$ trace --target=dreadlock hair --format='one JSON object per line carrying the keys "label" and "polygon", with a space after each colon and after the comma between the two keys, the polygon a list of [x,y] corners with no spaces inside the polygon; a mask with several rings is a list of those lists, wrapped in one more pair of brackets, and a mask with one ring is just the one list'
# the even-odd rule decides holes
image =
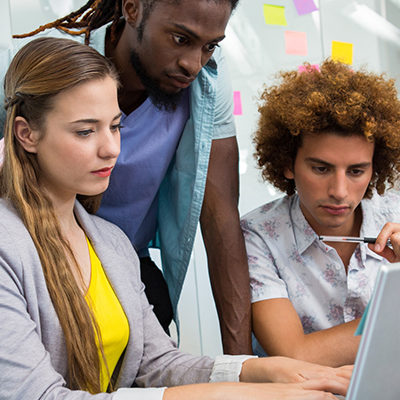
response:
{"label": "dreadlock hair", "polygon": [[[68,374],[67,383],[70,388],[84,390],[94,393],[101,392],[99,350],[106,365],[100,334],[98,326],[73,274],[73,267],[80,269],[67,240],[64,238],[51,201],[39,184],[40,172],[36,154],[27,152],[15,137],[14,122],[17,116],[24,117],[34,129],[44,130],[46,114],[52,109],[55,97],[66,90],[89,81],[104,79],[109,76],[117,82],[116,74],[110,62],[92,48],[68,39],[39,38],[30,42],[20,49],[13,59],[5,76],[4,85],[6,116],[4,135],[4,160],[0,172],[0,196],[9,200],[16,210],[32,238],[40,259],[49,294],[63,331],[67,354]],[[96,197],[87,196],[81,204],[90,212],[95,212],[99,203]]]}
{"label": "dreadlock hair", "polygon": [[[116,31],[118,22],[122,16],[122,0],[89,0],[86,4],[79,9],[65,16],[47,24],[39,26],[35,31],[23,34],[15,34],[12,38],[23,38],[33,36],[40,32],[53,28],[61,30],[71,35],[85,35],[85,44],[89,44],[91,31],[112,22],[111,27],[111,39],[112,43],[116,43]],[[141,0],[144,8],[141,26],[138,33],[143,32],[144,21],[148,18],[154,5],[158,2],[171,0]],[[217,2],[222,1],[229,1],[233,12],[240,0],[213,0]],[[178,3],[180,0],[172,0]]]}

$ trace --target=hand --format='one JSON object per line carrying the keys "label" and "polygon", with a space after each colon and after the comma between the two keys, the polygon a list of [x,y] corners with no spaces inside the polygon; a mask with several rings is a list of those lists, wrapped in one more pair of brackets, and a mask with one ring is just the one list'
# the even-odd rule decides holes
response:
{"label": "hand", "polygon": [[292,383],[304,383],[310,380],[321,380],[325,382],[325,386],[321,389],[330,391],[338,394],[345,395],[349,384],[352,372],[353,366],[345,366],[337,368],[328,367],[303,361],[293,359],[285,357],[268,357],[264,358],[252,359],[246,360],[243,364],[242,371],[240,377],[241,381],[252,382],[269,382]]}
{"label": "hand", "polygon": [[[383,228],[377,237],[375,244],[369,244],[368,247],[373,251],[385,258],[392,263],[400,261],[400,223],[392,223],[390,222],[385,224]],[[390,238],[391,247],[387,246],[387,242]]]}

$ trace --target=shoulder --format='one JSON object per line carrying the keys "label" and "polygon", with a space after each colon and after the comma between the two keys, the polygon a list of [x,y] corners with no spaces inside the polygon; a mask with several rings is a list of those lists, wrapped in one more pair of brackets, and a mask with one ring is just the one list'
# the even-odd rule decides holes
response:
{"label": "shoulder", "polygon": [[371,199],[367,199],[363,200],[362,205],[366,210],[366,212],[372,212],[376,217],[380,217],[388,221],[393,218],[398,222],[400,218],[400,210],[399,206],[400,200],[400,192],[393,190],[388,190],[385,194],[381,196],[375,193]]}
{"label": "shoulder", "polygon": [[197,79],[205,79],[211,81],[216,81],[219,87],[224,87],[226,82],[226,85],[230,87],[230,80],[228,74],[228,69],[226,59],[224,53],[222,49],[218,47],[215,50],[212,56],[204,67],[203,67],[198,75]]}
{"label": "shoulder", "polygon": [[287,218],[289,214],[290,204],[290,198],[287,196],[285,196],[264,204],[257,208],[244,215],[241,220],[242,226],[250,225],[256,223],[263,221],[270,221],[270,222]]}
{"label": "shoulder", "polygon": [[215,50],[211,59],[211,64],[213,64],[214,63],[217,69],[222,65],[225,63],[224,51],[223,50],[221,47],[217,47]]}
{"label": "shoulder", "polygon": [[76,202],[75,211],[79,220],[88,236],[96,242],[101,243],[105,246],[110,247],[125,254],[127,253],[131,254],[135,252],[129,239],[125,233],[116,225],[96,215],[89,214],[79,202]]}
{"label": "shoulder", "polygon": [[18,215],[17,212],[10,202],[0,197],[0,213],[1,217],[0,222],[0,243],[4,244],[4,242],[11,238],[15,239],[15,236],[25,236],[29,234],[21,219]]}
{"label": "shoulder", "polygon": [[1,217],[0,222],[0,255],[1,263],[4,268],[10,268],[15,271],[18,275],[21,273],[23,268],[34,268],[34,266],[39,259],[34,243],[29,233],[15,209],[7,200],[0,199],[0,213]]}
{"label": "shoulder", "polygon": [[292,224],[290,218],[290,199],[286,196],[272,201],[261,206],[247,214],[241,219],[241,226],[245,240],[247,244],[252,242],[263,243],[263,245],[269,248],[282,246],[282,242],[288,238],[293,236],[292,229]]}

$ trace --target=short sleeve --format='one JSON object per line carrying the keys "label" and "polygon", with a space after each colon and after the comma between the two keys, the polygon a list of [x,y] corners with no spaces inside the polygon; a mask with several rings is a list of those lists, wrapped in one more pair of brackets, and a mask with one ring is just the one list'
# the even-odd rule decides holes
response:
{"label": "short sleeve", "polygon": [[267,235],[263,234],[263,223],[254,219],[242,219],[241,224],[245,242],[248,259],[250,281],[251,299],[252,303],[264,300],[276,298],[289,298],[286,284],[280,276],[278,269],[276,265],[276,261],[266,241]]}
{"label": "short sleeve", "polygon": [[215,110],[213,139],[221,139],[234,136],[236,135],[236,131],[233,113],[233,95],[229,73],[225,58],[220,48],[214,54],[215,62],[216,60],[218,74],[216,88],[216,95]]}

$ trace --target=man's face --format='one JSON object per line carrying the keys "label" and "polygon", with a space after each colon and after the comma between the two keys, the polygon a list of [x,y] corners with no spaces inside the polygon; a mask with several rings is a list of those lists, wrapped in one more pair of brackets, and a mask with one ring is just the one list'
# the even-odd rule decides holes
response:
{"label": "man's face", "polygon": [[136,24],[136,42],[132,47],[130,60],[142,83],[155,104],[162,108],[170,109],[174,107],[182,90],[188,87],[211,57],[215,48],[224,37],[226,28],[231,12],[231,5],[229,1],[188,0],[182,0],[178,2],[160,1],[155,4],[144,21],[139,20]]}
{"label": "man's face", "polygon": [[333,131],[328,133],[319,135],[308,135],[304,136],[302,145],[298,150],[294,166],[285,170],[285,177],[295,181],[296,189],[300,199],[300,207],[305,217],[311,226],[318,235],[350,235],[354,227],[354,212],[364,196],[372,176],[373,166],[374,143],[368,142],[362,135],[340,136]]}

